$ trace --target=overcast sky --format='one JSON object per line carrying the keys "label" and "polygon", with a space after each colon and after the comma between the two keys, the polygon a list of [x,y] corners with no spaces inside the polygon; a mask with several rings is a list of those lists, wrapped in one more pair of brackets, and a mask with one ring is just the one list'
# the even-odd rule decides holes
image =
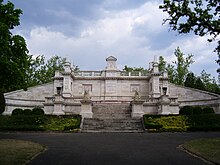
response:
{"label": "overcast sky", "polygon": [[106,64],[105,60],[108,56],[113,55],[118,59],[117,64],[120,70],[126,65],[133,67],[140,67],[149,68],[149,62],[153,60],[155,55],[159,57],[160,55],[164,56],[165,60],[170,62],[176,59],[173,54],[178,45],[184,54],[193,54],[195,63],[191,65],[191,70],[198,75],[204,69],[209,73],[216,77],[216,70],[218,66],[215,62],[217,55],[213,52],[215,45],[207,42],[207,37],[198,37],[191,34],[184,35],[180,35],[176,32],[170,31],[168,25],[162,25],[163,19],[168,16],[157,8],[161,4],[163,0],[62,0],[11,0],[15,7],[23,10],[23,14],[20,21],[21,25],[14,30],[14,33],[21,34],[26,40],[30,54],[37,56],[42,54],[49,58],[55,55],[66,57],[73,63],[78,66],[82,70],[101,70],[105,68]]}

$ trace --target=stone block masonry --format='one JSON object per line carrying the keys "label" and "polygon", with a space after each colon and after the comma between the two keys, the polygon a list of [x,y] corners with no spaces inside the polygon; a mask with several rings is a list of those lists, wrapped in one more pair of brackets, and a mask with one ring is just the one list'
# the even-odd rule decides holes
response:
{"label": "stone block masonry", "polygon": [[[158,62],[156,59],[150,63],[150,68],[148,73],[144,72],[127,72],[118,70],[117,65],[117,59],[111,56],[106,59],[107,64],[104,70],[100,71],[74,71],[69,62],[64,63],[64,71],[62,72],[56,71],[53,82],[33,87],[27,89],[27,91],[21,90],[5,93],[6,105],[5,115],[10,115],[13,109],[18,108],[24,109],[29,108],[39,107],[43,108],[46,114],[62,115],[65,114],[80,114],[86,118],[112,118],[129,115],[128,117],[139,118],[144,114],[179,114],[179,107],[188,105],[195,106],[209,106],[214,108],[216,113],[220,113],[220,97],[219,95],[195,89],[178,86],[170,83],[167,74],[159,72],[158,67]],[[131,111],[125,115],[119,113],[121,109],[123,109],[124,104],[130,105]],[[116,108],[118,112],[113,111],[115,104],[123,106],[120,108]],[[88,98],[86,103],[85,100],[85,92]],[[109,105],[102,108],[102,104]],[[102,113],[97,112],[102,109]]]}

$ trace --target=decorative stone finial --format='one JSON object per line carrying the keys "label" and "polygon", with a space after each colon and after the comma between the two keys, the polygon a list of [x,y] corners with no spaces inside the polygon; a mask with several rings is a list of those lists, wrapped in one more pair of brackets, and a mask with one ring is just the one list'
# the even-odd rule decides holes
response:
{"label": "decorative stone finial", "polygon": [[106,70],[117,70],[116,64],[117,58],[116,58],[112,56],[108,56],[110,57],[106,58],[107,64]]}
{"label": "decorative stone finial", "polygon": [[65,72],[71,72],[71,63],[67,61],[64,63],[64,68]]}

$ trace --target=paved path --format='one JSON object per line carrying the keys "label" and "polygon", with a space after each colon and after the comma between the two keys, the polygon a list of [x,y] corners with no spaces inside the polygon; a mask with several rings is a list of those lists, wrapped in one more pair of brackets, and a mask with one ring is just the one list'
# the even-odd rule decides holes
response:
{"label": "paved path", "polygon": [[31,161],[30,164],[35,165],[56,165],[60,164],[65,165],[116,165],[155,165],[159,164],[164,165],[202,165],[207,163],[180,150],[177,147],[186,141],[197,138],[220,137],[220,132],[213,132],[211,133],[202,132],[198,133],[124,133],[75,133],[71,134],[57,133],[0,133],[0,139],[9,138],[27,140],[33,141],[47,146],[48,150]]}

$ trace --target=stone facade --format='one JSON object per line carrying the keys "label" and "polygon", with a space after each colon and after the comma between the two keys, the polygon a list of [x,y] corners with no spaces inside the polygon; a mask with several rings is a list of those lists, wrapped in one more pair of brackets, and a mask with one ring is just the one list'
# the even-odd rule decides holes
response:
{"label": "stone facade", "polygon": [[80,71],[74,72],[69,61],[64,64],[65,72],[55,72],[54,81],[50,83],[30,88],[26,91],[21,90],[5,93],[6,103],[6,110],[3,114],[11,114],[12,110],[16,108],[32,108],[37,106],[43,108],[46,114],[62,115],[63,114],[80,114],[84,117],[91,118],[93,117],[93,104],[109,103],[109,107],[113,103],[124,103],[131,104],[132,108],[131,116],[135,118],[140,117],[144,114],[179,114],[179,106],[191,105],[210,106],[215,108],[216,113],[220,113],[219,107],[220,103],[219,95],[210,93],[203,91],[179,86],[169,83],[167,73],[160,73],[158,69],[158,63],[156,59],[150,65],[149,72],[126,72],[118,70],[116,64],[117,58],[111,56],[106,59],[107,65],[105,69],[101,71]]}

